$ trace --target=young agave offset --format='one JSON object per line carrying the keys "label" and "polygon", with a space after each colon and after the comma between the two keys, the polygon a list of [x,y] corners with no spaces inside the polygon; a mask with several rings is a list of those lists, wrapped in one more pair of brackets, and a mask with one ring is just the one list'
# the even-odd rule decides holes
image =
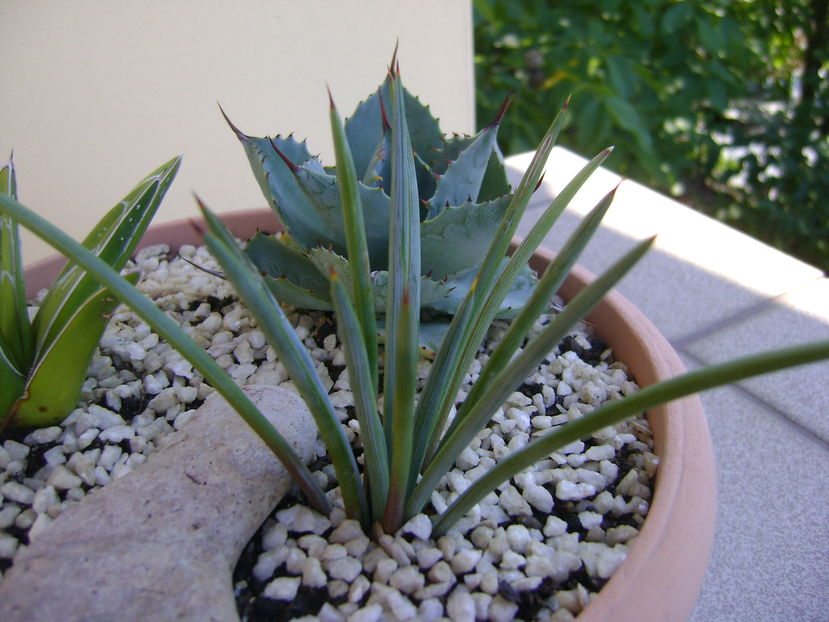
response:
{"label": "young agave offset", "polygon": [[[406,97],[397,69],[389,76],[389,190],[388,295],[386,299],[386,348],[381,352],[376,345],[375,313],[362,193],[347,134],[332,104],[331,112],[348,263],[329,264],[326,276],[346,359],[364,453],[365,480],[310,356],[279,304],[271,284],[214,214],[201,204],[209,229],[204,238],[291,377],[315,419],[334,466],[347,513],[368,529],[378,521],[388,533],[425,507],[434,488],[490,417],[570,330],[644,254],[652,241],[641,243],[575,297],[527,344],[522,343],[590,238],[613,199],[612,192],[594,208],[540,278],[453,419],[447,423],[462,379],[506,296],[577,187],[607,153],[599,154],[554,201],[510,256],[508,247],[523,211],[539,181],[562,122],[558,115],[504,211],[477,271],[452,320],[422,392],[416,397],[420,295],[420,211],[417,164],[407,128]],[[644,388],[637,393],[606,403],[580,418],[556,427],[505,458],[458,496],[445,512],[433,518],[433,537],[443,534],[476,503],[504,481],[562,447],[655,406],[697,392],[775,370],[829,358],[829,340],[752,356],[704,368]],[[331,502],[303,463],[234,382],[186,332],[102,260],[7,195],[0,194],[0,214],[13,217],[82,266],[181,353],[221,393],[289,469],[316,508],[326,512]],[[382,357],[384,408],[379,409],[378,360]]]}
{"label": "young agave offset", "polygon": [[[17,223],[7,214],[0,219],[0,432],[11,426],[22,427],[51,425],[58,422],[73,409],[77,402],[90,360],[107,323],[108,316],[118,301],[91,276],[75,265],[67,265],[50,288],[31,323],[29,320]],[[175,158],[154,171],[143,180],[117,205],[108,212],[84,240],[83,245],[117,271],[123,267],[155,214],[180,165],[180,158]],[[0,194],[16,200],[17,189],[14,165],[11,160],[0,169]],[[127,277],[133,282],[137,281],[138,273]]]}
{"label": "young agave offset", "polygon": [[[434,350],[448,327],[447,315],[455,314],[470,286],[513,196],[496,139],[498,128],[507,107],[507,101],[496,119],[475,136],[445,136],[427,106],[403,88],[403,105],[416,178],[418,234],[421,257],[420,275],[421,344]],[[342,207],[343,188],[338,167],[326,167],[291,135],[260,138],[244,134],[224,116],[244,148],[256,178],[268,202],[284,226],[285,233],[277,236],[256,235],[244,251],[266,276],[266,282],[279,300],[306,308],[332,310],[328,272],[332,266],[348,281],[347,229]],[[360,104],[344,124],[345,140],[354,162],[353,182],[363,207],[364,229],[371,276],[373,306],[379,315],[385,313],[389,274],[388,255],[392,182],[390,154],[392,131],[386,110],[391,97],[392,78],[388,76],[377,91]],[[536,279],[532,271],[525,268],[501,304],[498,317],[512,317],[528,298]]]}

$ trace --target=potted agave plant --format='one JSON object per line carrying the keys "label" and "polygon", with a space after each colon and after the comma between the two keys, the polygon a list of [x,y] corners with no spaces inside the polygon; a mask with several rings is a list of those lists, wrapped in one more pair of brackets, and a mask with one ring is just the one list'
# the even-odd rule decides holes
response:
{"label": "potted agave plant", "polygon": [[[651,362],[628,361],[644,388],[623,398],[612,400],[532,438],[455,496],[448,508],[426,519],[425,538],[440,538],[497,487],[558,450],[639,413],[649,411],[662,463],[651,513],[625,564],[579,616],[579,620],[681,619],[689,614],[704,570],[713,530],[713,483],[707,430],[697,401],[667,402],[742,378],[829,357],[829,342],[751,357],[681,375],[679,362],[648,323],[610,290],[649,248],[651,241],[642,242],[603,275],[593,280],[573,265],[613,199],[613,192],[600,202],[557,257],[536,249],[577,190],[610,152],[596,156],[553,202],[524,241],[511,240],[562,125],[563,113],[555,119],[519,186],[509,193],[495,141],[498,120],[474,137],[443,141],[431,114],[404,89],[395,63],[382,87],[343,125],[332,101],[331,114],[337,170],[323,168],[296,140],[252,138],[236,130],[264,192],[288,233],[278,238],[255,236],[243,250],[233,236],[249,237],[250,228],[226,224],[201,203],[205,241],[304,400],[304,408],[278,397],[293,414],[274,423],[264,415],[260,389],[244,392],[190,336],[110,266],[8,196],[0,195],[0,212],[37,233],[101,283],[187,358],[262,440],[240,447],[219,441],[183,454],[185,444],[199,442],[199,427],[220,419],[215,408],[180,432],[183,436],[139,469],[64,512],[17,561],[0,588],[4,619],[30,619],[58,611],[41,596],[57,587],[96,591],[96,599],[75,599],[76,614],[63,602],[60,615],[72,620],[113,614],[160,619],[234,619],[230,573],[241,550],[282,493],[256,486],[277,486],[263,456],[272,452],[322,516],[331,512],[332,498],[345,518],[382,543],[420,517],[440,481],[509,396],[587,313],[622,357],[651,354]],[[334,311],[346,362],[362,450],[362,469],[307,349],[279,302]],[[106,538],[94,555],[80,546],[67,546],[69,562],[59,563],[52,534],[68,528],[76,544],[95,516],[115,526],[127,524],[131,546]],[[307,412],[326,447],[338,484],[337,494],[324,491],[306,464],[309,456],[297,439],[308,433],[301,412]],[[509,316],[509,326],[461,403],[454,403],[466,374],[494,319]],[[224,473],[235,480],[232,495],[211,505],[198,494]],[[194,489],[194,501],[181,501],[158,476],[175,472]],[[134,544],[156,528],[158,516],[173,525],[143,557]],[[359,619],[395,619],[408,610],[402,600],[399,611],[367,604]],[[567,305],[537,327],[557,290],[565,293]],[[431,370],[418,392],[418,358],[424,350],[432,357]],[[460,597],[445,608],[456,619],[474,618]],[[150,479],[148,498],[137,498],[131,482]],[[112,569],[127,562],[133,570],[125,582],[114,578]],[[210,466],[198,472],[193,452]],[[688,487],[692,478],[704,482],[701,492]],[[692,455],[682,455],[682,441],[692,445]],[[221,429],[229,439],[235,432],[232,424]]]}

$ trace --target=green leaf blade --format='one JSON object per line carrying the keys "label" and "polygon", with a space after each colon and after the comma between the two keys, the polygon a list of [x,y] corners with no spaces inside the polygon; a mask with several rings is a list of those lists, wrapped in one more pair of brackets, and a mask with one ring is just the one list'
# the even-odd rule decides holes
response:
{"label": "green leaf blade", "polygon": [[586,438],[603,428],[617,424],[642,412],[676,399],[759,375],[799,365],[808,364],[829,358],[829,340],[753,355],[700,369],[648,386],[629,396],[606,403],[595,410],[533,441],[504,459],[462,493],[433,524],[433,535],[438,536],[443,534],[472,507],[503,482],[569,443]]}
{"label": "green leaf blade", "polygon": [[[14,369],[20,374],[30,366],[34,353],[34,335],[27,311],[22,254],[17,224],[13,219],[3,216],[0,220],[0,337],[5,344],[5,353]],[[17,200],[16,174],[12,159],[0,168],[0,193]]]}
{"label": "green leaf blade", "polygon": [[14,415],[13,407],[16,401],[22,396],[25,385],[26,377],[16,368],[16,364],[12,361],[11,356],[5,343],[0,338],[0,434],[9,426]]}
{"label": "green leaf blade", "polygon": [[[142,181],[102,218],[84,240],[82,245],[116,270],[120,270],[134,250],[158,209],[180,166],[181,160],[180,156],[169,161],[148,175]],[[65,266],[46,296],[34,320],[34,326],[38,351],[48,348],[80,303],[88,298],[99,286],[96,280],[84,272],[81,268],[70,263]]]}
{"label": "green leaf blade", "polygon": [[362,331],[357,314],[343,284],[332,269],[331,280],[331,297],[334,303],[339,335],[344,346],[350,385],[354,399],[354,408],[360,427],[360,432],[365,453],[365,468],[368,476],[372,513],[376,517],[382,515],[389,487],[389,469],[388,454],[383,430],[376,405],[376,369],[372,368],[372,364],[366,344],[361,337]]}
{"label": "green leaf blade", "polygon": [[389,278],[390,295],[388,300],[384,395],[386,396],[384,425],[387,442],[390,448],[391,482],[386,510],[383,521],[385,529],[390,533],[396,530],[402,522],[411,465],[416,379],[418,328],[418,315],[420,307],[420,286],[419,205],[415,167],[405,112],[402,85],[399,74],[391,77],[392,115],[392,147],[391,158],[392,208],[390,217]]}
{"label": "green leaf blade", "polygon": [[524,306],[509,328],[487,363],[466,399],[473,404],[478,399],[482,391],[492,380],[510,361],[538,317],[549,308],[551,298],[557,292],[585,247],[592,237],[610,206],[615,195],[615,189],[603,198],[599,203],[583,220],[545,271],[530,299]]}
{"label": "green leaf blade", "polygon": [[0,215],[12,217],[91,274],[123,303],[127,305],[156,332],[188,360],[240,415],[282,462],[307,495],[311,504],[322,512],[327,512],[330,508],[329,501],[308,469],[285,440],[273,426],[259,411],[247,396],[204,349],[197,343],[171,318],[157,308],[154,303],[139,292],[127,281],[108,265],[88,250],[42,218],[16,201],[0,194]]}
{"label": "green leaf blade", "polygon": [[[107,324],[109,315],[119,302],[107,289],[100,288],[74,309],[74,313],[64,324],[61,331],[38,356],[28,376],[24,390],[24,396],[16,405],[11,425],[18,427],[43,427],[59,423],[77,404],[90,361]],[[137,281],[139,274],[133,273],[124,278],[134,285]]]}
{"label": "green leaf blade", "polygon": [[331,103],[330,116],[337,166],[337,179],[339,183],[343,218],[350,271],[352,282],[352,298],[356,307],[356,312],[365,347],[374,388],[377,387],[378,360],[377,347],[377,323],[375,315],[370,262],[360,189],[355,166],[343,125],[332,100]]}
{"label": "green leaf blade", "polygon": [[616,283],[628,272],[652,245],[653,237],[639,244],[601,276],[579,293],[553,320],[549,325],[526,346],[524,350],[487,385],[480,398],[473,404],[465,402],[447,434],[442,440],[437,451],[412,494],[407,512],[417,513],[427,501],[432,491],[460,454],[510,394],[537,366],[561,340],[578,320],[587,314]]}
{"label": "green leaf blade", "polygon": [[309,353],[302,343],[276,300],[253,265],[238,247],[232,235],[209,209],[199,204],[210,229],[205,235],[207,245],[253,316],[305,401],[331,457],[340,484],[347,513],[366,524],[368,509],[354,456]]}

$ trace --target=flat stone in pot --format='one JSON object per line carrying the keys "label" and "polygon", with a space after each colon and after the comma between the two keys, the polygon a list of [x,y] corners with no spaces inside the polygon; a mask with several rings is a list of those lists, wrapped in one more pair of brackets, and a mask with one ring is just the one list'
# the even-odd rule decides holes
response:
{"label": "flat stone in pot", "polygon": [[[136,620],[238,620],[231,579],[234,566],[244,546],[293,483],[286,470],[265,445],[216,392],[209,397],[188,424],[142,466],[66,510],[26,548],[20,551],[0,587],[0,618],[6,622],[41,620],[83,621]],[[314,459],[317,439],[315,424],[303,401],[292,392],[272,386],[252,385],[244,389],[306,463]]]}

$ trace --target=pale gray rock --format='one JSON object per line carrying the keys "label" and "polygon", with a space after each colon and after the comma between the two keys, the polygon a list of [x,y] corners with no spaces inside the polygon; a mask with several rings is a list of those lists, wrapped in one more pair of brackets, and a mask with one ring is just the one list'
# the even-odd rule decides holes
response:
{"label": "pale gray rock", "polygon": [[[31,545],[19,553],[0,586],[0,618],[6,622],[52,620],[93,622],[117,619],[156,620],[230,621],[238,619],[231,581],[232,570],[240,551],[292,483],[284,467],[217,394],[210,397],[185,429],[176,434],[163,450],[153,455],[145,465],[65,510]],[[313,460],[316,433],[312,418],[298,396],[275,387],[249,386],[247,392],[304,460]]]}

